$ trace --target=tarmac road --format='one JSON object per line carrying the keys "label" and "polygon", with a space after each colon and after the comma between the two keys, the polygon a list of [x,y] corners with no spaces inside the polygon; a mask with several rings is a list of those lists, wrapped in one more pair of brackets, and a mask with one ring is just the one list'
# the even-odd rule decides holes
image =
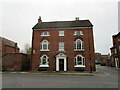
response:
{"label": "tarmac road", "polygon": [[2,74],[2,88],[118,88],[118,73],[117,69],[109,67],[103,66],[97,66],[97,72],[103,73],[105,74],[101,74],[93,76],[77,76],[71,75],[73,76],[63,75],[46,75],[32,74],[28,73],[30,74],[19,73],[13,74],[15,73],[9,74],[11,73],[6,73]]}

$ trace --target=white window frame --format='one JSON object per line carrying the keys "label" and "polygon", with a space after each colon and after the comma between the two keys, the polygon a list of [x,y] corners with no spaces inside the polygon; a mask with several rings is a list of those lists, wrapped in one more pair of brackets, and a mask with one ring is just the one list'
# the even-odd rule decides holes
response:
{"label": "white window frame", "polygon": [[42,36],[50,36],[49,32],[45,31],[46,32],[42,32],[41,35]]}
{"label": "white window frame", "polygon": [[65,36],[64,33],[65,32],[61,30],[60,32],[59,30],[59,36]]}
{"label": "white window frame", "polygon": [[[75,61],[75,66],[73,67],[85,67],[85,58],[81,55],[77,55],[75,58],[74,63]],[[81,60],[82,64],[80,66],[78,63],[77,57],[81,57],[82,61]],[[84,64],[83,62],[84,59]]]}
{"label": "white window frame", "polygon": [[[64,46],[64,42],[59,42],[59,51],[64,51]],[[61,45],[62,43],[63,45]]]}
{"label": "white window frame", "polygon": [[[49,67],[49,62],[48,61],[49,57],[47,55],[42,55],[42,57],[40,57],[40,63],[39,67]],[[46,57],[46,64],[43,64],[43,60],[44,56]]]}
{"label": "white window frame", "polygon": [[[78,30],[74,32],[74,35],[80,36],[81,35],[83,35],[83,32]],[[78,33],[79,31],[79,34]]]}
{"label": "white window frame", "polygon": [[[49,51],[49,42],[47,40],[43,40],[40,45],[40,51]],[[47,47],[46,48],[45,50],[44,47],[45,43]]]}
{"label": "white window frame", "polygon": [[[84,51],[84,42],[80,39],[78,39],[74,41],[74,51]],[[80,46],[81,46],[79,50],[78,45],[78,40],[80,42]]]}

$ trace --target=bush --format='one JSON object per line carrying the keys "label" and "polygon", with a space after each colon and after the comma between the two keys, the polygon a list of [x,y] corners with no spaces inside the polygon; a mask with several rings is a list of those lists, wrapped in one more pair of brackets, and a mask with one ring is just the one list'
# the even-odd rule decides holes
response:
{"label": "bush", "polygon": [[106,66],[106,63],[105,62],[101,62],[100,65],[102,66]]}

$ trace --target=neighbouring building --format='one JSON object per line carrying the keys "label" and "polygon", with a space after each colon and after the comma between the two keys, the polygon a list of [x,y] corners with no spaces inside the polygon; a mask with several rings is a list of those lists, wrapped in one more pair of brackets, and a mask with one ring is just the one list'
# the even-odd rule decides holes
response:
{"label": "neighbouring building", "polygon": [[33,29],[32,42],[32,71],[39,71],[37,70],[44,71],[42,70],[51,71],[79,71],[84,70],[89,71],[93,70],[94,71],[96,70],[95,66],[94,51],[94,40],[93,31],[93,27],[92,23],[88,20],[79,20],[79,18],[76,18],[76,20],[70,21],[60,21],[46,22],[42,22],[41,17],[39,17],[38,22],[32,29]]}
{"label": "neighbouring building", "polygon": [[113,35],[112,37],[113,41],[113,46],[110,48],[111,52],[111,57],[110,58],[111,62],[111,66],[115,67],[119,67],[120,69],[120,31],[117,35]]}
{"label": "neighbouring building", "polygon": [[12,41],[2,37],[0,37],[0,57],[8,53],[18,53],[19,51],[19,47],[18,47],[16,42]]}
{"label": "neighbouring building", "polygon": [[106,66],[110,66],[110,61],[109,56],[110,58],[109,54],[105,55],[101,55],[101,62],[104,62]]}
{"label": "neighbouring building", "polygon": [[100,64],[101,60],[101,53],[95,53],[95,62],[96,64]]}

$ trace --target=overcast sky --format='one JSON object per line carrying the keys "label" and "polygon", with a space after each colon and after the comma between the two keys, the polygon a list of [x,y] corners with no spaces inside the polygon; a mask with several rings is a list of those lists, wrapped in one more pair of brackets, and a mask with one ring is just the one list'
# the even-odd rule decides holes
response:
{"label": "overcast sky", "polygon": [[120,0],[1,0],[0,3],[0,14],[1,12],[0,19],[0,28],[2,31],[2,33],[0,33],[0,36],[2,36],[9,39],[14,41],[17,42],[20,49],[24,49],[24,47],[25,43],[29,43],[31,46],[32,34],[32,27],[37,23],[39,15],[40,17],[41,15],[43,23],[45,21],[62,21],[75,20],[75,17],[79,17],[80,19],[81,20],[88,19],[91,21],[94,26],[93,28],[94,36],[95,51],[104,54],[106,54],[110,53],[110,48],[112,45],[112,35],[113,35],[118,33],[118,1]]}

